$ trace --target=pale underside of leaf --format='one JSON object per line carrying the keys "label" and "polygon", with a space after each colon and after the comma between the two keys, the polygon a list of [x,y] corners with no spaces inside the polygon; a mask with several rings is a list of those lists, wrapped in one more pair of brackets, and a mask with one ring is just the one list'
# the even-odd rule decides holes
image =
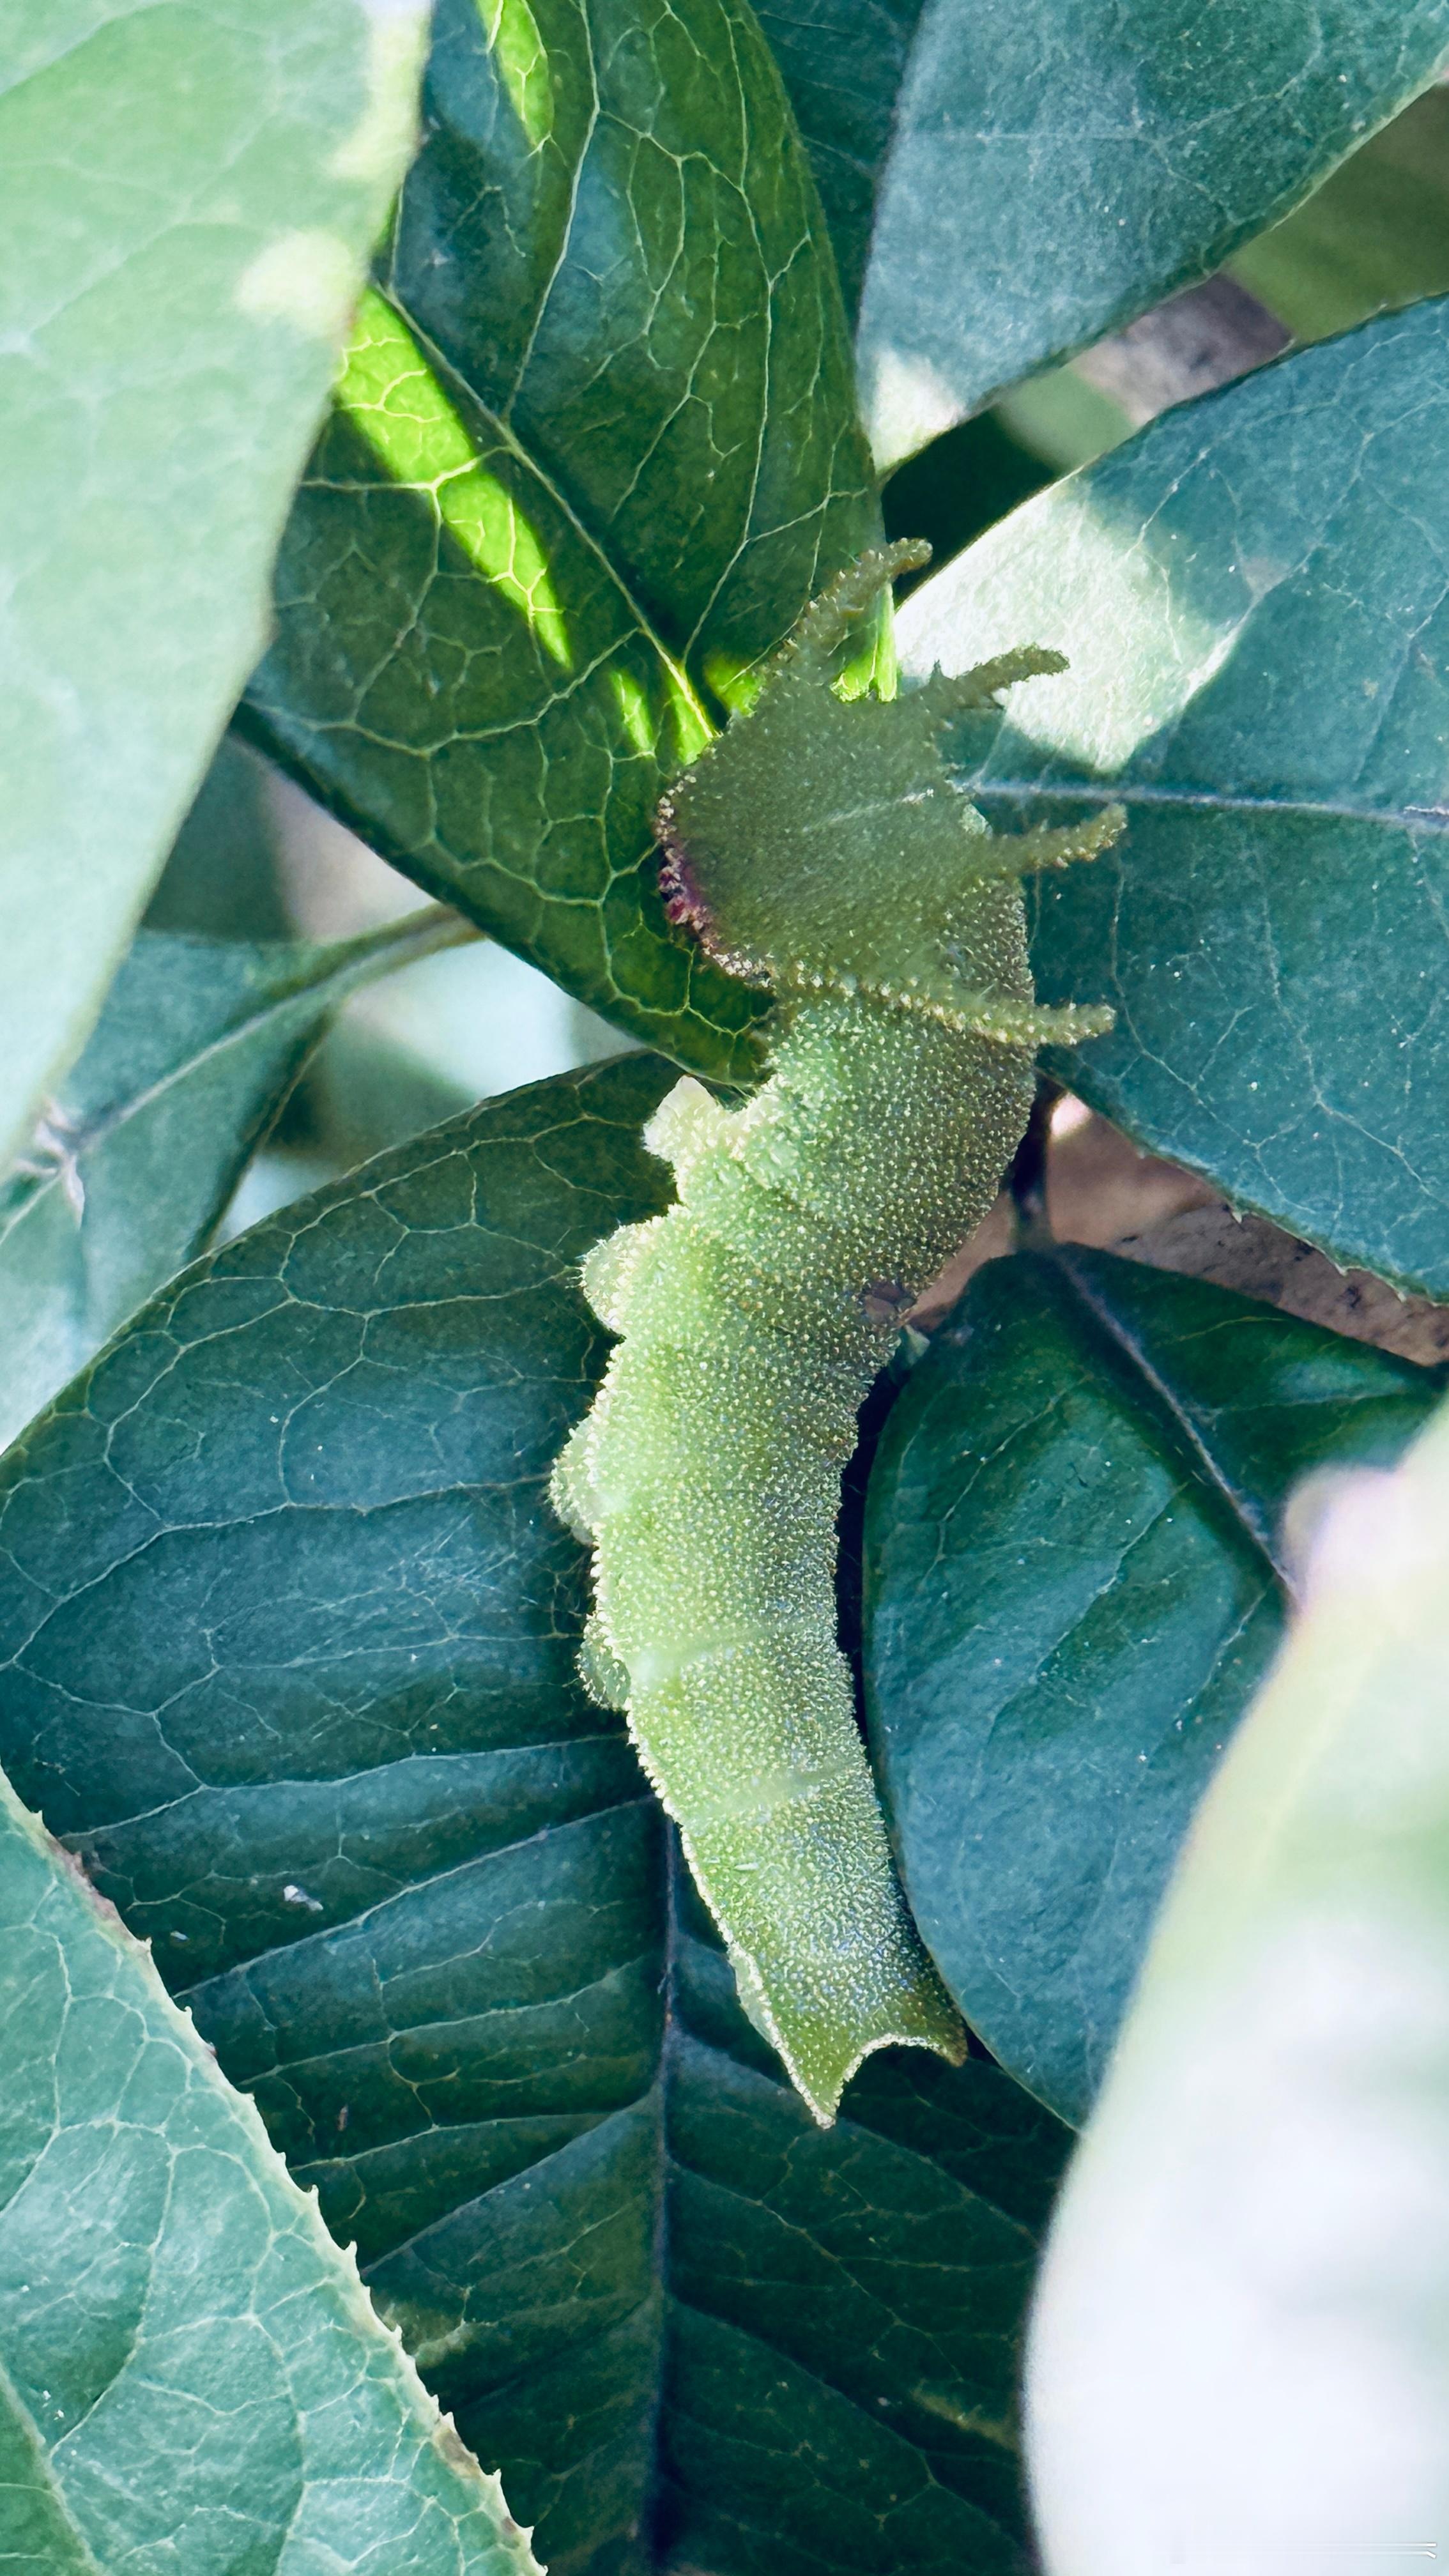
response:
{"label": "pale underside of leaf", "polygon": [[11,249],[3,311],[8,373],[0,456],[8,498],[0,753],[7,784],[7,844],[0,909],[0,1158],[21,1143],[40,1097],[78,1050],[264,636],[268,573],[293,484],[322,407],[363,264],[409,150],[423,22],[420,6],[377,14],[349,0],[263,0],[241,21],[217,0],[180,10],[64,4],[12,20],[0,90],[4,230]]}

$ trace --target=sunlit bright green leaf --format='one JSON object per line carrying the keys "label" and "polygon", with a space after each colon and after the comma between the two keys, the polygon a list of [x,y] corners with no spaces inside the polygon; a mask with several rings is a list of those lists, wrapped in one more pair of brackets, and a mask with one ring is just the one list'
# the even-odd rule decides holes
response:
{"label": "sunlit bright green leaf", "polygon": [[706,1073],[740,1077],[756,1067],[759,1002],[666,929],[649,853],[656,798],[814,593],[879,532],[877,506],[855,409],[848,333],[818,201],[770,52],[743,0],[697,0],[641,17],[634,0],[441,0],[427,84],[427,133],[328,428],[304,483],[278,567],[278,637],[252,687],[250,721],[270,748],[385,855],[621,1025]]}

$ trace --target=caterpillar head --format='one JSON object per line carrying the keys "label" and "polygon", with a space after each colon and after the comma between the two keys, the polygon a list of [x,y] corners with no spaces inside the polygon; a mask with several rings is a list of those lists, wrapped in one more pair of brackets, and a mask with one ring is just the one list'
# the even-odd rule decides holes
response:
{"label": "caterpillar head", "polygon": [[1013,838],[995,834],[947,770],[940,743],[948,722],[968,711],[994,709],[1010,681],[1066,668],[1061,655],[1031,647],[954,679],[937,670],[923,686],[901,697],[842,699],[831,685],[837,656],[857,620],[898,573],[926,561],[930,549],[908,543],[866,554],[814,603],[769,670],[756,702],[675,781],[659,808],[660,882],[669,919],[689,928],[724,969],[788,999],[826,990],[864,993],[1025,1043],[1095,1034],[1111,1022],[1103,1012],[1034,1013],[1019,879],[1027,872],[1093,855],[1118,837],[1124,817],[1115,807],[1076,829]]}

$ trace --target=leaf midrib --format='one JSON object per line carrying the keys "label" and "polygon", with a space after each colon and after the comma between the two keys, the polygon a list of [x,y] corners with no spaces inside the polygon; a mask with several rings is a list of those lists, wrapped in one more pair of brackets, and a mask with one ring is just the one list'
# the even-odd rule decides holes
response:
{"label": "leaf midrib", "polygon": [[1148,1356],[1145,1346],[1114,1313],[1071,1254],[1071,1246],[1061,1244],[1042,1255],[1064,1280],[1077,1304],[1119,1360],[1124,1361],[1151,1396],[1158,1413],[1187,1452],[1203,1483],[1223,1502],[1254,1553],[1281,1592],[1288,1590],[1289,1576],[1274,1548],[1271,1525],[1261,1516],[1251,1496],[1240,1490],[1218,1459],[1194,1413]]}
{"label": "leaf midrib", "polygon": [[[683,1937],[678,1918],[679,1863],[672,1833],[668,1839],[666,1922],[663,1957],[664,2018],[657,2066],[648,2086],[629,2101],[578,2114],[582,2136],[642,2106],[653,2113],[657,2198],[653,2255],[647,2289],[622,2315],[569,2340],[570,2352],[582,2351],[658,2301],[692,2312],[726,2331],[741,2335],[751,2345],[849,2407],[862,2423],[879,2424],[866,2401],[812,2364],[774,2342],[770,2336],[681,2295],[672,2278],[670,2254],[671,2184],[675,2177],[693,2179],[752,2210],[767,2206],[714,2174],[700,2172],[671,2149],[668,2136],[668,2112],[671,2087],[677,2079],[676,2042],[681,2035],[710,2058],[759,2074],[745,2059],[680,2022],[676,2005]],[[989,2213],[1029,2253],[1035,2241],[1025,2223],[912,2146],[846,2117],[839,2124],[843,2131],[854,2131],[867,2148],[877,2147],[906,2158]],[[649,2394],[646,2437],[649,2471],[644,2510],[651,2512],[659,2492],[664,2410],[668,2401],[662,2351]],[[370,2259],[362,2275],[366,2283],[399,2255],[455,2219],[468,2202],[462,2202]],[[888,2426],[935,2485],[941,2485],[923,2448],[898,2426]],[[949,2485],[943,2489],[994,2529],[1012,2535],[986,2508]],[[589,1817],[543,1827],[511,1848],[593,1819]],[[521,2170],[541,2176],[565,2147],[559,2146]],[[348,1930],[360,1916],[302,1937],[303,1943]],[[528,2386],[527,2368],[493,2390]],[[614,1801],[597,1813],[610,1814],[639,1801]],[[815,2242],[797,2221],[781,2222]],[[270,2072],[296,2073],[297,2061]],[[455,1874],[451,1871],[434,1874],[440,1878]]]}
{"label": "leaf midrib", "polygon": [[402,302],[393,282],[375,288],[442,384],[462,396],[467,407],[490,426],[500,444],[539,485],[586,548],[598,562],[645,642],[650,646],[683,694],[706,735],[712,737],[717,729],[703,707],[684,663],[664,642],[605,545],[580,515],[576,506],[540,458],[525,442],[509,421],[492,408],[449,360],[421,323]]}
{"label": "leaf midrib", "polygon": [[1378,825],[1386,829],[1438,834],[1449,832],[1449,807],[1376,807],[1323,797],[1293,796],[1272,791],[1231,793],[1190,786],[1173,787],[1125,778],[1112,782],[1070,776],[1000,777],[993,775],[974,779],[971,790],[975,802],[984,803],[995,795],[1011,801],[1058,797],[1101,806],[1154,807],[1316,820],[1337,820]]}
{"label": "leaf midrib", "polygon": [[[643,2092],[594,2116],[582,2114],[580,2134],[587,2134],[641,2106],[652,2105],[658,2153],[659,2194],[654,2256],[647,2288],[628,2308],[601,2324],[588,2323],[566,2346],[575,2356],[602,2342],[659,2302],[662,2327],[670,2307],[685,2311],[735,2336],[848,2408],[864,2424],[892,2433],[935,2486],[1010,2540],[1016,2535],[984,2506],[938,2477],[924,2448],[896,2425],[884,2425],[862,2398],[756,2328],[683,2296],[671,2280],[667,2252],[671,2179],[697,2180],[751,2210],[769,2206],[712,2175],[702,2174],[671,2151],[667,2139],[667,2102],[673,2076],[667,2032],[674,2019],[672,2001],[666,2000],[666,2036],[655,2077]],[[666,2373],[661,2357],[650,2395],[645,2436],[649,2466],[644,2511],[651,2515],[659,2494]],[[866,2141],[907,2157],[938,2180],[944,2169],[919,2151],[846,2116],[837,2125]],[[1032,2253],[1036,2241],[1024,2223],[967,2184],[947,2175],[954,2187],[1020,2237],[1024,2255]],[[415,2245],[459,2213],[455,2209],[369,2261],[361,2273],[365,2285],[400,2252]],[[528,2389],[534,2365],[528,2365],[492,2385],[491,2395]],[[756,2073],[726,2048],[690,2032],[691,2043],[715,2058]],[[539,2176],[565,2148],[560,2146],[521,2171]],[[678,1924],[672,1921],[665,1945],[671,1957],[678,1953]],[[815,2243],[794,2221],[780,2222]],[[671,1861],[671,1885],[678,1862]]]}
{"label": "leaf midrib", "polygon": [[[365,942],[342,944],[319,976],[301,977],[290,989],[261,996],[241,1017],[157,1075],[144,1088],[106,1104],[71,1132],[64,1157],[36,1175],[34,1185],[0,1226],[0,1253],[51,1201],[62,1185],[67,1164],[78,1168],[117,1135],[203,1071],[264,1034],[268,1024],[313,1001],[319,1018],[367,980],[485,934],[445,905],[435,905],[424,919],[404,931],[370,934]],[[229,943],[204,941],[197,944],[223,946]]]}

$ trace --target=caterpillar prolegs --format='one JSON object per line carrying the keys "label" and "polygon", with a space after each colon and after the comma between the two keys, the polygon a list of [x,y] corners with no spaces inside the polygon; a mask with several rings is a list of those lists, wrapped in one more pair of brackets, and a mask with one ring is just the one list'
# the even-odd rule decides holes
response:
{"label": "caterpillar prolegs", "polygon": [[958,2059],[965,2032],[918,1938],[896,1877],[835,1634],[835,1523],[859,1408],[914,1298],[988,1209],[1027,1122],[1036,1046],[1099,1033],[1109,1014],[1034,1006],[1020,878],[1100,851],[1121,829],[1115,809],[1077,830],[997,837],[944,769],[938,737],[951,716],[992,705],[1009,681],[1064,665],[1035,650],[891,700],[840,698],[830,684],[836,655],[871,600],[924,550],[906,547],[867,556],[813,605],[767,675],[758,700],[674,785],[659,815],[668,907],[729,970],[773,991],[769,1077],[743,1107],[727,1108],[686,1078],[660,1104],[644,1141],[674,1168],[677,1205],[597,1245],[583,1268],[587,1297],[618,1340],[591,1411],[572,1435],[554,1471],[555,1507],[593,1547],[594,1607],[581,1660],[596,1694],[624,1707],[646,1772],[679,1828],[692,1872],[725,1936],[743,2000],[819,2120],[829,2122],[850,2074],[876,2046],[911,2040]]}

